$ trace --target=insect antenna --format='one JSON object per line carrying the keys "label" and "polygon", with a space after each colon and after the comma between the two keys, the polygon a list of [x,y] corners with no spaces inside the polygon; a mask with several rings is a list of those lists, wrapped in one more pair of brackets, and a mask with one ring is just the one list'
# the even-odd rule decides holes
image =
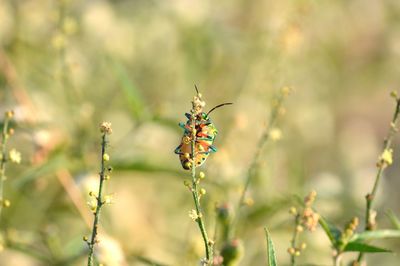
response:
{"label": "insect antenna", "polygon": [[199,92],[196,84],[194,84],[195,89],[197,93],[198,96]]}
{"label": "insect antenna", "polygon": [[226,105],[231,105],[234,103],[222,103],[224,104],[220,104],[212,108],[207,114],[207,116],[213,111],[216,109]]}

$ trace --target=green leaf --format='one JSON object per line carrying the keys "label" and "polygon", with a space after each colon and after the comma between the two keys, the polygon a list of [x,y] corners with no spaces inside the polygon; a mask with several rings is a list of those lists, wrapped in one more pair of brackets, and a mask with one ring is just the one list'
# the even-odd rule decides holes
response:
{"label": "green leaf", "polygon": [[349,242],[345,247],[343,251],[348,252],[355,252],[372,253],[391,252],[390,250],[389,250],[374,246],[359,242]]}
{"label": "green leaf", "polygon": [[110,65],[119,83],[120,88],[121,88],[128,103],[132,113],[135,118],[138,119],[145,115],[146,115],[145,104],[142,96],[138,88],[132,80],[127,70],[123,64],[115,60],[113,60]]}
{"label": "green leaf", "polygon": [[374,231],[367,231],[355,234],[353,236],[350,240],[351,242],[358,241],[358,242],[362,241],[375,239],[392,238],[399,238],[400,236],[400,230],[378,230]]}
{"label": "green leaf", "polygon": [[395,228],[396,229],[400,230],[400,221],[399,219],[392,210],[388,210],[386,213],[386,214],[392,223]]}
{"label": "green leaf", "polygon": [[268,229],[266,227],[264,228],[267,242],[267,249],[268,265],[271,266],[277,266],[277,262],[276,257],[274,245],[270,236]]}
{"label": "green leaf", "polygon": [[319,223],[325,232],[329,239],[333,247],[337,248],[338,239],[340,238],[341,232],[338,228],[333,225],[329,223],[321,216],[320,215]]}

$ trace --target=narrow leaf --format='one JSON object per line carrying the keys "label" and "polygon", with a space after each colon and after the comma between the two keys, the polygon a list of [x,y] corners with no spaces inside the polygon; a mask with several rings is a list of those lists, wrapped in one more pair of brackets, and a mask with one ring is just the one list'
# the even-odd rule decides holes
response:
{"label": "narrow leaf", "polygon": [[336,247],[337,243],[337,241],[340,237],[341,233],[340,230],[333,225],[329,224],[322,216],[320,216],[319,223],[325,232],[329,239],[333,247]]}
{"label": "narrow leaf", "polygon": [[386,214],[392,223],[395,228],[395,229],[400,230],[400,220],[395,214],[392,210],[388,210],[386,213]]}
{"label": "narrow leaf", "polygon": [[116,77],[120,87],[122,90],[131,110],[134,117],[138,119],[142,116],[146,115],[145,111],[145,104],[142,96],[138,88],[132,80],[127,70],[124,65],[119,62],[115,60],[116,61],[112,61],[110,65]]}
{"label": "narrow leaf", "polygon": [[374,246],[359,242],[350,242],[345,246],[344,251],[347,252],[355,252],[372,253],[391,252],[390,250],[389,250]]}
{"label": "narrow leaf", "polygon": [[375,239],[392,238],[399,238],[400,236],[400,230],[377,230],[375,231],[367,231],[355,234],[351,239],[350,241],[352,242],[355,241],[362,241]]}
{"label": "narrow leaf", "polygon": [[275,266],[279,265],[277,263],[275,251],[274,245],[270,236],[270,234],[267,228],[266,227],[264,228],[267,242],[267,249],[268,265],[271,266]]}

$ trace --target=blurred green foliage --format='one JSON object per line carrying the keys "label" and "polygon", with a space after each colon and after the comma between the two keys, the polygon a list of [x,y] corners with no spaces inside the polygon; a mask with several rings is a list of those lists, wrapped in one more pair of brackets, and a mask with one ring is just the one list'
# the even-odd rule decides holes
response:
{"label": "blurred green foliage", "polygon": [[[5,191],[12,205],[3,212],[0,226],[4,249],[0,254],[0,265],[80,265],[84,264],[87,248],[81,237],[89,234],[88,222],[93,218],[87,205],[88,193],[96,185],[100,144],[99,122],[111,121],[113,125],[110,146],[111,163],[115,170],[105,192],[114,196],[116,202],[103,211],[98,258],[107,265],[141,265],[153,260],[163,265],[194,265],[203,254],[201,239],[194,222],[186,215],[192,207],[190,195],[182,184],[188,173],[183,170],[173,151],[180,141],[181,131],[177,123],[184,120],[197,83],[209,107],[224,102],[234,102],[234,106],[213,112],[212,118],[219,131],[215,144],[220,151],[210,156],[205,166],[207,195],[204,199],[206,224],[211,233],[215,223],[214,203],[237,202],[244,177],[269,114],[275,92],[284,85],[293,86],[294,92],[285,105],[287,109],[278,126],[283,133],[281,140],[268,143],[263,152],[263,162],[249,191],[255,205],[246,208],[239,232],[245,250],[240,265],[266,265],[264,228],[266,224],[274,238],[277,259],[282,266],[289,262],[287,251],[291,234],[292,217],[286,212],[294,201],[292,195],[303,195],[313,188],[318,192],[316,207],[326,218],[340,225],[355,215],[364,218],[364,196],[373,185],[376,161],[391,117],[393,103],[388,94],[400,84],[398,72],[400,52],[400,2],[396,0],[372,1],[328,1],[306,0],[282,1],[182,1],[154,1],[0,0],[0,111],[14,109],[16,114],[15,134],[9,144],[22,152],[22,164],[9,166]],[[378,227],[391,228],[391,222],[384,214],[387,209],[400,216],[398,189],[400,184],[397,151],[399,140],[395,138],[394,166],[389,168],[377,195]],[[298,263],[331,264],[330,241],[319,228],[315,233],[306,235],[308,245]],[[399,260],[394,255],[380,254],[367,256],[370,265],[394,265]],[[398,240],[379,245],[398,252],[400,248]]]}

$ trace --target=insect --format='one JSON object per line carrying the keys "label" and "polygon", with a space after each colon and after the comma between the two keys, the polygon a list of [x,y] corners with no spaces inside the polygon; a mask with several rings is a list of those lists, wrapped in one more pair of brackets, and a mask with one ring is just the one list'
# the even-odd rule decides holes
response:
{"label": "insect", "polygon": [[[180,162],[185,170],[190,170],[193,162],[196,168],[197,167],[201,166],[207,159],[210,153],[216,152],[218,150],[213,145],[215,138],[218,133],[217,129],[210,119],[209,114],[216,109],[223,106],[233,104],[231,103],[224,103],[216,106],[206,113],[202,109],[204,103],[201,99],[201,95],[198,91],[197,87],[195,86],[197,93],[197,99],[196,96],[193,105],[193,110],[189,113],[185,113],[186,118],[188,119],[186,123],[179,123],[179,127],[183,128],[184,132],[180,145],[175,149],[175,153],[179,155]],[[194,147],[194,159],[191,163],[192,153],[192,141],[193,135],[195,140]],[[193,124],[195,128],[195,134],[192,133]],[[196,105],[196,100],[203,104]]]}

